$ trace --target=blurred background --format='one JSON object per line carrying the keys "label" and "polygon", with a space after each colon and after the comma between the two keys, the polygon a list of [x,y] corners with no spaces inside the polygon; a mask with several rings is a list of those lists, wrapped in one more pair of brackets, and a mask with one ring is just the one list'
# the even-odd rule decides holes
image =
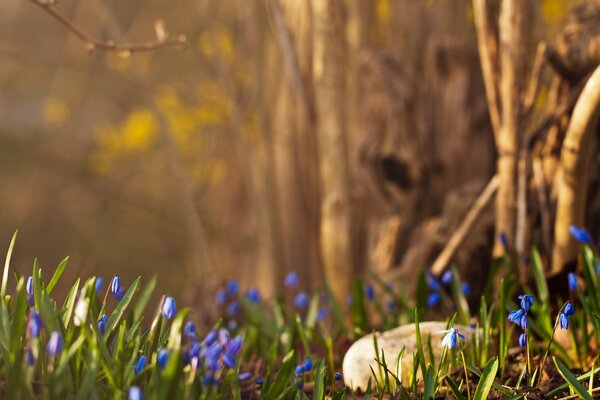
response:
{"label": "blurred background", "polygon": [[[137,276],[158,276],[158,292],[178,294],[193,305],[212,294],[216,286],[234,276],[245,286],[256,285],[268,296],[276,291],[287,271],[297,270],[308,289],[323,286],[325,264],[340,265],[339,281],[348,280],[348,271],[362,277],[370,271],[410,280],[417,268],[432,262],[495,170],[495,153],[477,48],[470,0],[345,0],[340,9],[314,10],[308,0],[129,0],[63,0],[54,7],[92,38],[127,43],[154,41],[156,20],[162,20],[171,36],[186,35],[187,48],[165,47],[146,52],[86,51],[86,45],[30,0],[3,0],[0,10],[0,243],[7,249],[13,230],[20,230],[13,261],[19,273],[28,274],[36,256],[47,276],[65,255],[72,257],[62,285],[68,286],[76,276],[120,274],[127,283]],[[565,0],[529,1],[528,26],[532,35],[528,48],[532,64],[538,39],[553,39],[574,2]],[[454,260],[463,268],[489,262],[493,237],[493,213],[487,213]],[[334,26],[324,25],[318,13],[333,13]],[[330,29],[340,34],[333,41],[322,37]],[[324,125],[337,133],[322,134]]]}

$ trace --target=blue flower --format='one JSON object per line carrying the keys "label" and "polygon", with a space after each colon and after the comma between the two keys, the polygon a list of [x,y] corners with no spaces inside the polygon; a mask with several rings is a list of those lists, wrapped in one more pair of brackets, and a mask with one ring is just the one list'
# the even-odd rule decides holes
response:
{"label": "blue flower", "polygon": [[102,291],[103,282],[103,278],[101,277],[97,277],[95,283],[95,291],[98,293]]}
{"label": "blue flower", "polygon": [[498,239],[501,245],[506,249],[508,248],[508,239],[507,235],[503,232],[501,234],[500,232]]}
{"label": "blue flower", "polygon": [[393,311],[396,307],[396,303],[394,299],[390,299],[386,302],[386,306],[389,311]]}
{"label": "blue flower", "polygon": [[295,369],[295,374],[298,375],[302,375],[304,372],[304,368],[302,364],[298,364]]}
{"label": "blue flower", "polygon": [[517,297],[521,300],[521,307],[524,311],[525,313],[529,312],[530,307],[534,304],[534,299],[533,295],[529,294],[524,294]]}
{"label": "blue flower", "polygon": [[25,356],[26,362],[28,366],[34,366],[35,362],[35,358],[33,353],[30,347],[27,347],[25,351]]}
{"label": "blue flower", "polygon": [[258,304],[261,302],[261,298],[260,293],[258,289],[254,287],[250,287],[246,293],[246,297],[249,302],[251,303]]}
{"label": "blue flower", "polygon": [[427,299],[427,306],[431,308],[438,304],[440,300],[440,295],[438,292],[434,292],[429,295]]}
{"label": "blue flower", "polygon": [[230,340],[230,334],[228,330],[224,328],[220,328],[218,332],[218,340],[221,345],[222,346],[226,346],[229,344]]}
{"label": "blue flower", "polygon": [[575,273],[571,272],[568,275],[568,287],[570,291],[576,291],[577,289],[577,277]]}
{"label": "blue flower", "polygon": [[206,336],[204,340],[204,345],[207,346],[207,347],[212,345],[218,338],[218,332],[214,330],[211,330]]}
{"label": "blue flower", "polygon": [[121,301],[123,299],[125,292],[126,291],[122,288],[119,289],[119,290],[114,296],[117,301]]}
{"label": "blue flower", "polygon": [[104,335],[106,329],[107,321],[108,323],[108,318],[106,314],[102,314],[102,315],[99,321],[98,322],[98,328],[101,334]]}
{"label": "blue flower", "polygon": [[170,296],[167,296],[165,300],[162,309],[162,314],[165,318],[170,320],[171,319],[175,316],[176,310],[176,303],[174,298]]}
{"label": "blue flower", "polygon": [[524,314],[524,311],[521,309],[517,309],[519,310],[514,310],[509,312],[508,315],[508,321],[514,324],[519,325]]}
{"label": "blue flower", "polygon": [[595,268],[596,268],[596,274],[600,274],[600,263],[598,263]]}
{"label": "blue flower", "polygon": [[341,381],[343,378],[342,374],[338,371],[336,371],[334,375],[334,380],[337,381]]}
{"label": "blue flower", "polygon": [[258,385],[262,385],[264,382],[264,378],[259,378],[254,382]]}
{"label": "blue flower", "polygon": [[236,321],[234,320],[230,320],[227,325],[229,329],[229,330],[233,331],[237,329],[238,326]]}
{"label": "blue flower", "polygon": [[46,352],[49,357],[53,358],[59,356],[63,348],[63,344],[61,336],[58,331],[53,331],[47,343],[46,348]]}
{"label": "blue flower", "polygon": [[367,286],[365,289],[365,295],[367,299],[371,301],[374,300],[375,296],[375,290],[373,286],[371,285],[367,285]]}
{"label": "blue flower", "polygon": [[465,296],[469,296],[471,293],[471,289],[470,285],[466,282],[464,282],[461,287],[462,289],[462,291]]}
{"label": "blue flower", "polygon": [[528,327],[529,322],[528,315],[529,314],[524,314],[522,318],[521,317],[520,327],[524,330],[526,330]]}
{"label": "blue flower", "polygon": [[525,347],[527,343],[527,337],[525,333],[522,333],[519,337],[519,346],[521,347]]}
{"label": "blue flower", "polygon": [[229,304],[226,311],[229,316],[235,316],[239,314],[241,310],[240,306],[237,302],[233,302]]}
{"label": "blue flower", "polygon": [[297,384],[298,389],[301,390],[303,389],[303,380],[300,380]]}
{"label": "blue flower", "polygon": [[303,368],[305,372],[308,372],[312,370],[313,364],[312,360],[310,358],[306,358],[303,364]]}
{"label": "blue flower", "polygon": [[239,283],[235,280],[230,280],[227,286],[227,292],[232,295],[236,295],[239,291]]}
{"label": "blue flower", "polygon": [[168,351],[164,348],[163,348],[158,352],[157,356],[157,360],[159,367],[161,370],[164,369],[168,360],[169,355]]}
{"label": "blue flower", "polygon": [[568,300],[564,306],[563,311],[564,315],[565,313],[567,316],[571,316],[574,315],[575,310],[573,305],[572,305]]}
{"label": "blue flower", "polygon": [[299,284],[299,279],[298,275],[295,271],[291,271],[285,278],[284,281],[284,285],[289,288],[297,287]]}
{"label": "blue flower", "polygon": [[38,338],[42,329],[43,329],[44,325],[43,321],[39,313],[32,310],[29,315],[29,319],[27,327],[27,331],[31,338]]}
{"label": "blue flower", "polygon": [[449,285],[451,283],[452,279],[452,273],[450,270],[446,270],[448,271],[445,271],[441,278],[441,282],[445,285]]}
{"label": "blue flower", "polygon": [[227,352],[228,352],[234,355],[237,355],[240,351],[242,347],[243,343],[243,339],[241,335],[236,335],[232,340],[227,343]]}
{"label": "blue flower", "polygon": [[434,291],[438,291],[440,289],[440,285],[436,277],[431,272],[427,271],[426,276],[426,281],[430,289]]}
{"label": "blue flower", "polygon": [[293,301],[294,306],[298,309],[303,309],[307,307],[309,303],[310,299],[308,295],[303,291],[302,291],[296,295]]}
{"label": "blue flower", "polygon": [[137,360],[134,371],[135,371],[135,374],[139,374],[146,366],[147,359],[145,355],[140,355]]}
{"label": "blue flower", "polygon": [[233,355],[229,353],[225,353],[222,357],[223,364],[229,368],[232,369],[235,367],[236,363],[236,357]]}
{"label": "blue flower", "polygon": [[203,377],[202,382],[202,384],[206,386],[214,384],[216,380],[215,379],[214,375],[210,373],[208,373]]}
{"label": "blue flower", "polygon": [[578,227],[574,225],[570,225],[569,230],[572,236],[578,241],[582,244],[587,245],[591,245],[593,241],[591,234],[588,231],[583,228]]}
{"label": "blue flower", "polygon": [[252,377],[252,373],[250,372],[243,372],[238,375],[238,380],[240,381],[244,381],[250,379]]}
{"label": "blue flower", "polygon": [[137,386],[131,386],[128,390],[128,400],[142,400],[142,393],[141,389]]}
{"label": "blue flower", "polygon": [[460,339],[464,341],[465,339],[464,335],[460,334],[455,328],[451,328],[448,330],[444,330],[439,333],[446,333],[441,343],[442,347],[447,347],[451,349],[455,348]]}
{"label": "blue flower", "polygon": [[32,276],[30,276],[27,278],[26,287],[26,292],[28,296],[33,296],[34,292],[33,284],[33,280]]}
{"label": "blue flower", "polygon": [[323,308],[320,308],[317,312],[317,319],[318,321],[322,321],[326,319],[327,318],[329,313],[327,309]]}
{"label": "blue flower", "polygon": [[192,321],[189,321],[185,324],[184,328],[184,332],[185,336],[192,340],[196,341],[197,339],[197,333],[196,326]]}
{"label": "blue flower", "polygon": [[569,321],[568,316],[564,313],[560,313],[559,316],[559,320],[561,329],[568,329]]}
{"label": "blue flower", "polygon": [[111,283],[111,293],[115,296],[117,296],[121,288],[121,284],[120,277],[117,275],[115,275]]}
{"label": "blue flower", "polygon": [[215,296],[215,300],[218,305],[222,305],[226,302],[227,298],[227,293],[224,289],[220,288],[217,292]]}

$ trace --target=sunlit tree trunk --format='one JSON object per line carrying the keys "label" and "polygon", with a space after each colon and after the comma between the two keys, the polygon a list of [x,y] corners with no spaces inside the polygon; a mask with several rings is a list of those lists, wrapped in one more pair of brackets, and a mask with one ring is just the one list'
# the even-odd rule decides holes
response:
{"label": "sunlit tree trunk", "polygon": [[350,293],[353,273],[353,261],[351,255],[352,235],[351,230],[350,178],[348,170],[348,159],[345,104],[346,100],[345,79],[346,47],[344,34],[343,11],[343,4],[341,0],[312,0],[314,32],[313,66],[317,120],[317,131],[319,139],[319,159],[321,187],[321,214],[320,239],[323,264],[328,281],[337,299],[341,300]]}

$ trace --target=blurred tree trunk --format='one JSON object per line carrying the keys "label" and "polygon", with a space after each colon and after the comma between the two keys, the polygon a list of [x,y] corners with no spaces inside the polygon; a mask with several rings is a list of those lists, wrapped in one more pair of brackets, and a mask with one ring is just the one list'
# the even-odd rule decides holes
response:
{"label": "blurred tree trunk", "polygon": [[317,129],[319,140],[319,161],[322,196],[321,201],[321,216],[320,235],[321,249],[326,277],[337,299],[342,300],[350,293],[354,268],[351,252],[352,237],[351,218],[350,181],[348,157],[346,123],[346,99],[345,80],[346,48],[343,15],[343,2],[339,0],[313,0],[314,52],[313,60],[316,110],[317,114]]}
{"label": "blurred tree trunk", "polygon": [[566,265],[575,261],[577,257],[577,244],[568,231],[571,224],[581,227],[585,227],[585,209],[587,197],[589,169],[594,149],[594,137],[600,112],[600,66],[595,71],[588,81],[575,106],[562,147],[557,182],[557,210],[554,233],[554,243],[551,274],[556,274],[564,270]]}
{"label": "blurred tree trunk", "polygon": [[273,7],[280,5],[285,21],[285,32],[277,31],[277,35],[287,35],[292,44],[286,48],[280,45],[286,69],[282,83],[272,82],[280,87],[274,108],[274,127],[273,146],[277,186],[277,201],[279,205],[279,218],[281,229],[284,270],[297,270],[306,285],[310,286],[321,281],[321,275],[318,238],[319,220],[318,164],[317,147],[314,131],[314,106],[312,102],[311,78],[312,74],[312,30],[310,2],[303,0],[285,0],[275,4],[275,0]]}
{"label": "blurred tree trunk", "polygon": [[[501,103],[501,125],[497,143],[498,158],[497,163],[497,170],[500,181],[496,199],[496,239],[503,233],[512,247],[514,240],[516,217],[517,171],[517,156],[519,152],[519,134],[521,127],[521,96],[523,84],[525,55],[523,38],[524,2],[517,0],[503,0],[501,4],[499,22],[500,83],[499,92]],[[499,256],[505,251],[499,240],[495,240],[494,255]]]}

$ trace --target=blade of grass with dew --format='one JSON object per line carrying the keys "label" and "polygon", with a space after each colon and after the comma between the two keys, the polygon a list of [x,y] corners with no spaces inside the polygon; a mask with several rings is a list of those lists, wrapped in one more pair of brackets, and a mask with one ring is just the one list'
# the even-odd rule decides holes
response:
{"label": "blade of grass with dew", "polygon": [[46,287],[46,292],[49,296],[51,294],[56,284],[62,275],[67,265],[69,258],[70,257],[65,257],[59,264],[56,269],[50,281]]}
{"label": "blade of grass with dew", "polygon": [[320,359],[317,363],[315,367],[315,377],[313,394],[313,398],[317,400],[322,400],[325,396],[326,374],[326,368],[324,360]]}
{"label": "blade of grass with dew", "polygon": [[568,384],[569,386],[577,395],[586,400],[592,400],[592,396],[587,392],[582,384],[578,380],[561,361],[557,358],[553,356],[553,361],[559,373]]}

